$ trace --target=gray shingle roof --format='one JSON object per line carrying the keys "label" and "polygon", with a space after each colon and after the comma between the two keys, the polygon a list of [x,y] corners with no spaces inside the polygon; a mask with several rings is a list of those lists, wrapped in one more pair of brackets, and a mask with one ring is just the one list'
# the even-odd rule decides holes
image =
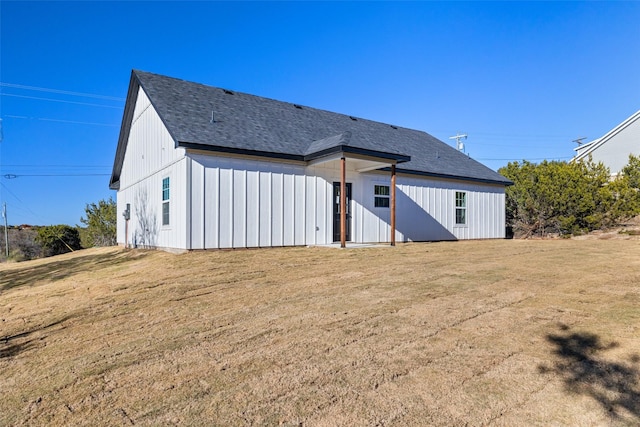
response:
{"label": "gray shingle roof", "polygon": [[301,160],[307,160],[332,151],[359,152],[398,161],[397,171],[432,176],[454,178],[507,185],[511,182],[490,169],[430,135],[424,132],[242,93],[204,85],[141,71],[133,70],[111,182],[112,189],[117,187],[138,86],[142,87],[178,146]]}

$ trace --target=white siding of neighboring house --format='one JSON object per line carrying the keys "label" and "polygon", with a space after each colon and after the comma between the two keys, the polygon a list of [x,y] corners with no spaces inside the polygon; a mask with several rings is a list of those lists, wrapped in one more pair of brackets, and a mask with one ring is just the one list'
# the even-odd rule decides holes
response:
{"label": "white siding of neighboring house", "polygon": [[[184,155],[185,149],[175,147],[174,142],[141,87],[138,94],[120,177],[120,188],[117,194],[118,232],[118,243],[122,245],[127,241],[129,245],[148,246],[167,248],[187,248],[187,229],[186,206],[187,184],[185,178],[187,174],[187,160]],[[170,177],[170,226],[162,226],[162,179]],[[122,214],[129,203],[131,215],[128,228],[128,235],[125,239],[125,221]],[[149,224],[145,232],[143,224]]]}
{"label": "white siding of neighboring house", "polygon": [[[339,161],[329,162],[314,166],[190,153],[190,214],[189,249],[257,247],[331,244],[333,240],[333,183],[340,180]],[[399,175],[397,181],[397,241],[455,240],[460,239],[505,238],[505,208],[504,187],[449,180],[431,179]],[[389,242],[389,224],[390,208],[374,208],[374,184],[390,185],[389,173],[358,173],[347,159],[347,182],[352,182],[352,225],[351,234],[353,242]],[[455,226],[455,191],[464,191],[467,195],[467,225]]]}
{"label": "white siding of neighboring house", "polygon": [[601,162],[609,168],[612,175],[618,174],[627,163],[629,154],[640,155],[640,110],[611,131],[606,135],[598,140],[577,149],[577,155],[575,159],[586,158],[590,154],[594,162]]}

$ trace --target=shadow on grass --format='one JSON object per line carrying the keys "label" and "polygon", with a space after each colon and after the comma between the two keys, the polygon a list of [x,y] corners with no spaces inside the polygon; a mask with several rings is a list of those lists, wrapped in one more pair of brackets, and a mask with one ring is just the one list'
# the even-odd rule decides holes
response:
{"label": "shadow on grass", "polygon": [[35,328],[9,336],[4,337],[0,337],[0,359],[14,357],[27,350],[35,346],[37,342],[45,338],[45,336],[33,336],[54,327],[60,325],[71,318],[71,316],[66,316],[58,320],[43,326],[39,326]]}
{"label": "shadow on grass", "polygon": [[[564,380],[566,389],[571,393],[586,395],[594,399],[614,418],[628,418],[628,414],[640,421],[640,371],[638,367],[640,356],[631,354],[627,362],[615,361],[608,361],[603,357],[602,353],[607,350],[618,347],[618,343],[614,342],[604,344],[597,335],[585,332],[572,332],[568,326],[560,325],[560,334],[548,334],[546,338],[555,348],[554,353],[557,358],[553,366],[538,366],[541,373],[554,373]],[[627,416],[621,412],[626,410]]]}
{"label": "shadow on grass", "polygon": [[53,282],[64,279],[80,272],[98,269],[104,266],[114,266],[147,256],[148,252],[140,251],[130,251],[122,250],[117,252],[96,254],[92,253],[59,260],[55,257],[51,257],[50,261],[43,264],[33,265],[32,262],[25,262],[23,268],[16,268],[9,271],[3,271],[0,277],[0,292],[23,286],[32,286],[42,281]]}

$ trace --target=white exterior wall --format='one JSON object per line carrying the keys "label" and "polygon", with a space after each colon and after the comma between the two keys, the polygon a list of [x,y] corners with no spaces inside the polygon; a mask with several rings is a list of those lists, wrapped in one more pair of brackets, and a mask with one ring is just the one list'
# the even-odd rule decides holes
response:
{"label": "white exterior wall", "polygon": [[618,174],[627,163],[629,154],[640,155],[640,119],[638,119],[613,136],[607,141],[595,149],[591,152],[592,158],[594,162],[601,162],[609,168],[612,175]]}
{"label": "white exterior wall", "polygon": [[331,243],[333,235],[332,210],[332,182],[315,173],[315,169],[303,165],[191,154],[191,221],[190,238],[193,249],[310,245]]}
{"label": "white exterior wall", "polygon": [[[193,249],[256,247],[331,244],[333,240],[333,183],[340,180],[339,161],[328,162],[316,166],[195,154],[189,154],[191,199],[189,240]],[[498,186],[399,175],[397,179],[397,202],[396,241],[411,241],[505,238],[505,204],[504,187]],[[352,183],[352,201],[351,242],[388,242],[390,230],[390,208],[374,208],[374,185],[390,185],[390,175],[381,173],[357,173],[347,158],[347,182]],[[455,191],[464,191],[467,195],[467,225],[455,225]]]}
{"label": "white exterior wall", "polygon": [[[186,219],[187,205],[186,194],[187,159],[183,148],[175,148],[175,144],[141,87],[138,94],[120,177],[120,188],[117,194],[118,230],[118,243],[122,245],[126,242],[131,245],[187,249],[187,223]],[[162,226],[162,179],[170,177],[170,225]],[[122,215],[129,203],[131,215],[125,237],[126,223]]]}
{"label": "white exterior wall", "polygon": [[617,175],[628,162],[629,153],[640,157],[640,110],[612,130],[600,139],[584,145],[575,149],[577,153],[574,160],[585,159],[590,155],[595,163],[601,162],[610,169],[612,175]]}
{"label": "white exterior wall", "polygon": [[[408,241],[505,238],[505,196],[504,187],[445,180],[424,179],[402,176],[397,179],[397,240]],[[466,225],[455,225],[455,192],[466,192]]]}
{"label": "white exterior wall", "polygon": [[[299,163],[193,153],[177,147],[143,91],[139,89],[120,177],[120,188],[117,195],[118,213],[118,244],[177,249],[201,249],[312,245],[333,244],[333,182],[340,182],[340,162],[336,160],[309,166]],[[396,241],[419,241],[494,238],[505,238],[505,204],[504,187],[457,181],[397,175]],[[390,185],[390,174],[377,172],[358,173],[354,168],[357,162],[347,159],[347,182],[352,183],[351,220],[351,242],[390,242],[390,208],[374,208],[374,185]],[[455,191],[464,191],[467,195],[467,225],[455,226]],[[162,225],[162,180],[168,177],[170,181],[170,225]],[[128,228],[122,215],[128,203],[131,207]]]}

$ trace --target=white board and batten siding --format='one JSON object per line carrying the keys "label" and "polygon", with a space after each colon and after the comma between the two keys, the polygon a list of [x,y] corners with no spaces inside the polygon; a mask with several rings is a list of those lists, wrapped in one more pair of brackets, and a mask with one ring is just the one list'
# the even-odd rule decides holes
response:
{"label": "white board and batten siding", "polygon": [[600,139],[584,145],[576,149],[577,155],[574,159],[586,159],[590,154],[593,161],[597,163],[601,162],[610,169],[612,175],[617,175],[628,162],[629,153],[640,157],[640,110]]}
{"label": "white board and batten siding", "polygon": [[311,176],[304,165],[191,154],[191,230],[190,237],[192,249],[292,246],[330,243],[332,238],[331,197],[331,183],[317,176]]}
{"label": "white board and batten siding", "polygon": [[[397,217],[398,229],[402,234],[399,239],[406,241],[484,239],[505,237],[505,200],[504,187],[470,183],[460,181],[427,179],[400,177],[398,181],[397,194],[398,194]],[[463,192],[466,196],[466,224],[455,224],[456,192]],[[404,227],[407,231],[403,232]]]}
{"label": "white board and batten siding", "polygon": [[[120,188],[117,194],[118,226],[118,243],[124,245],[126,241],[129,245],[150,246],[165,248],[187,248],[186,233],[186,208],[187,202],[186,171],[187,161],[184,148],[175,148],[175,143],[141,87],[138,93],[120,179]],[[167,176],[170,180],[170,226],[162,226],[162,182]],[[125,220],[122,214],[126,208],[129,203],[131,216],[128,227],[128,235],[125,239]]]}
{"label": "white board and batten siding", "polygon": [[[190,153],[190,218],[189,249],[260,247],[331,244],[333,240],[333,182],[339,182],[339,162],[330,162],[316,166],[214,156]],[[400,175],[397,181],[397,221],[396,241],[419,241],[498,238],[504,238],[504,187],[450,180],[430,179]],[[347,160],[347,182],[352,183],[351,222],[352,242],[388,242],[390,233],[390,208],[374,208],[374,185],[390,185],[389,173],[359,173],[350,167]],[[466,214],[467,220],[465,225],[455,225],[455,193],[464,191],[467,199]]]}
{"label": "white board and batten siding", "polygon": [[[477,184],[462,181],[417,177],[399,173],[396,182],[396,240],[405,242],[414,241],[429,241],[501,238],[505,238],[505,196],[504,187],[499,185]],[[390,209],[374,207],[374,185],[390,185],[390,179],[387,175],[377,174],[362,174],[360,199],[356,209],[359,224],[355,230],[358,241],[367,242],[389,241]],[[466,223],[461,225],[455,224],[455,197],[457,192],[464,192],[466,196]]]}

